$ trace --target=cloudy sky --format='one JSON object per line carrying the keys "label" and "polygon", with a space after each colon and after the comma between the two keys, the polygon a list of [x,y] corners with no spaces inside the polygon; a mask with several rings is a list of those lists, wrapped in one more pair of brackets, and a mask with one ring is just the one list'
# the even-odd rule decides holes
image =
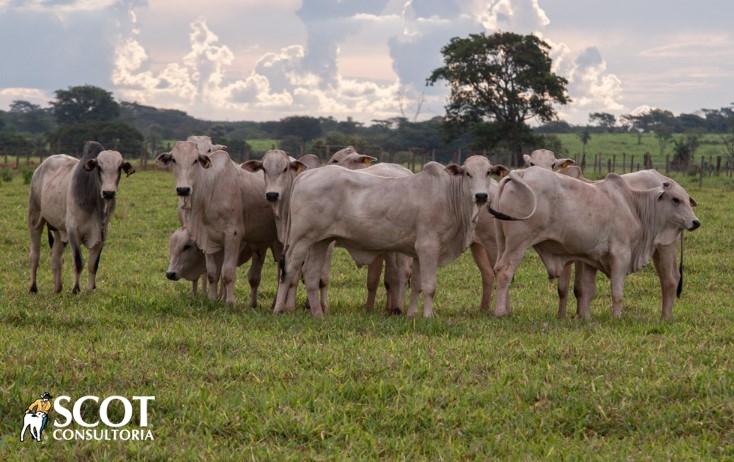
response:
{"label": "cloudy sky", "polygon": [[569,90],[574,102],[560,111],[563,118],[584,123],[590,110],[624,113],[646,105],[690,112],[706,107],[720,107],[734,101],[734,37],[734,2],[727,0],[299,0],[0,0],[0,109],[19,98],[46,104],[55,89],[87,83],[111,89],[119,99],[184,110],[200,118],[226,120],[273,120],[292,114],[350,116],[363,121],[400,115],[424,118],[442,114],[446,95],[444,87],[425,87],[426,76],[441,63],[440,49],[451,37],[500,30],[539,34],[552,45],[555,70],[570,80]]}

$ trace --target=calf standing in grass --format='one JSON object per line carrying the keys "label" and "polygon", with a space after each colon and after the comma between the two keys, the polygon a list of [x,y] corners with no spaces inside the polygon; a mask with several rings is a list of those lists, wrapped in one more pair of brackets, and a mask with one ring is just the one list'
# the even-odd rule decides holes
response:
{"label": "calf standing in grass", "polygon": [[82,244],[89,249],[89,272],[88,289],[96,288],[96,275],[107,232],[107,227],[115,207],[116,195],[122,171],[130,176],[136,170],[116,151],[105,150],[98,142],[86,142],[81,160],[64,154],[50,156],[35,171],[32,178],[29,202],[28,225],[31,239],[30,256],[31,278],[30,292],[37,292],[36,277],[40,254],[41,236],[44,225],[48,227],[50,245],[52,249],[52,259],[51,264],[54,275],[54,289],[58,294],[62,289],[61,275],[63,251],[67,242],[71,243],[75,273],[75,282],[72,293],[80,292],[80,276],[83,265],[81,250]]}

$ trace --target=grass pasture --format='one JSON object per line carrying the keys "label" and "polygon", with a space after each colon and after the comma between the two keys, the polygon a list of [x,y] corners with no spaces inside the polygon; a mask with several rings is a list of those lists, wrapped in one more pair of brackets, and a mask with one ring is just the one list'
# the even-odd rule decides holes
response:
{"label": "grass pasture", "polygon": [[[704,225],[686,238],[686,287],[675,307],[673,323],[660,322],[659,289],[652,267],[627,278],[624,319],[611,319],[608,281],[601,276],[591,322],[555,319],[556,291],[545,275],[536,256],[529,253],[516,276],[512,290],[514,315],[500,320],[478,311],[480,277],[468,253],[439,273],[435,320],[411,320],[362,311],[367,271],[355,268],[342,250],[337,252],[332,274],[331,313],[323,320],[312,320],[304,311],[276,317],[268,312],[275,290],[275,264],[267,262],[257,309],[245,308],[248,291],[244,269],[238,270],[237,305],[230,307],[191,296],[189,284],[166,281],[167,237],[177,224],[171,175],[150,170],[122,179],[116,213],[102,258],[96,293],[70,294],[72,274],[70,251],[65,254],[64,293],[53,295],[47,248],[42,254],[38,295],[28,295],[26,208],[28,189],[19,176],[0,185],[0,414],[0,460],[305,460],[366,459],[445,460],[465,459],[680,460],[734,457],[734,235],[731,231],[734,182],[723,178],[707,182],[703,189],[684,184],[700,204],[696,212]],[[45,389],[56,395],[156,395],[148,415],[155,442],[52,441],[48,427],[44,444],[17,441],[24,409]],[[385,302],[381,289],[378,306]]]}

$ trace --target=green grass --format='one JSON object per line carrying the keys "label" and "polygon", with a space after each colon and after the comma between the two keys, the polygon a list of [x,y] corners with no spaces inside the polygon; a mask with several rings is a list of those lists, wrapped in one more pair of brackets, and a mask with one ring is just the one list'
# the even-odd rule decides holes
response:
{"label": "green grass", "polygon": [[[652,269],[628,277],[623,320],[611,319],[608,281],[601,277],[592,321],[555,320],[556,292],[533,253],[528,254],[513,284],[514,315],[500,320],[478,311],[480,279],[468,253],[440,271],[435,320],[415,320],[363,312],[365,269],[356,269],[342,250],[336,253],[331,289],[332,311],[324,320],[312,320],[304,311],[275,317],[268,312],[275,290],[274,264],[267,262],[257,310],[244,307],[248,292],[244,268],[238,272],[237,306],[231,307],[190,296],[188,283],[166,281],[167,236],[177,225],[172,176],[163,172],[140,172],[121,181],[118,208],[101,262],[97,292],[71,296],[71,257],[66,252],[64,294],[53,295],[47,249],[42,254],[39,295],[28,295],[26,205],[28,188],[17,175],[10,183],[0,183],[0,233],[2,257],[0,264],[0,460],[139,460],[468,459],[677,460],[734,457],[734,310],[734,236],[730,229],[734,183],[722,177],[703,189],[686,184],[698,201],[703,228],[686,236],[686,289],[674,308],[675,322],[661,323],[659,289]],[[22,410],[45,389],[56,395],[156,395],[149,416],[154,442],[64,442],[48,439],[44,445],[18,441]]]}
{"label": "green grass", "polygon": [[251,139],[246,141],[250,146],[253,152],[259,153],[263,153],[274,148],[278,147],[279,140],[273,139]]}
{"label": "green grass", "polygon": [[[639,162],[643,166],[643,156],[646,152],[650,153],[657,168],[664,169],[666,155],[673,157],[673,143],[671,139],[662,154],[656,137],[652,134],[644,134],[638,144],[637,135],[626,133],[593,133],[586,147],[587,157],[587,163],[593,162],[594,155],[599,154],[603,155],[606,170],[606,159],[611,159],[614,154],[619,167],[621,165],[623,152],[627,154],[626,161],[630,163],[630,156],[635,155],[635,164]],[[721,142],[721,134],[705,134],[699,136],[700,145],[695,154],[695,162],[697,166],[701,156],[705,156],[707,160],[712,155],[715,163],[716,156],[726,157],[726,152]],[[567,154],[576,155],[580,158],[583,146],[577,134],[556,134],[562,143],[563,147]],[[682,139],[687,135],[675,134],[673,139]]]}

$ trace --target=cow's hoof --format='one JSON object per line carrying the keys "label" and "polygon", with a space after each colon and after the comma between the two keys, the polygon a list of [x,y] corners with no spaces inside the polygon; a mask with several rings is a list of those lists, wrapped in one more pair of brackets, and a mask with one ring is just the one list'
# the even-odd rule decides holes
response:
{"label": "cow's hoof", "polygon": [[54,288],[54,293],[56,293],[57,294],[62,292],[62,286],[59,286]]}
{"label": "cow's hoof", "polygon": [[403,314],[401,309],[399,308],[392,308],[387,310],[386,311],[388,315],[394,315],[398,316]]}
{"label": "cow's hoof", "polygon": [[494,316],[497,317],[506,317],[510,315],[511,314],[508,310],[498,311],[500,310],[495,310],[494,312]]}
{"label": "cow's hoof", "polygon": [[72,294],[78,294],[80,291],[80,289],[78,285],[75,285],[72,290]]}
{"label": "cow's hoof", "polygon": [[36,283],[34,282],[31,286],[29,290],[29,294],[30,293],[34,294],[38,292],[38,289]]}

